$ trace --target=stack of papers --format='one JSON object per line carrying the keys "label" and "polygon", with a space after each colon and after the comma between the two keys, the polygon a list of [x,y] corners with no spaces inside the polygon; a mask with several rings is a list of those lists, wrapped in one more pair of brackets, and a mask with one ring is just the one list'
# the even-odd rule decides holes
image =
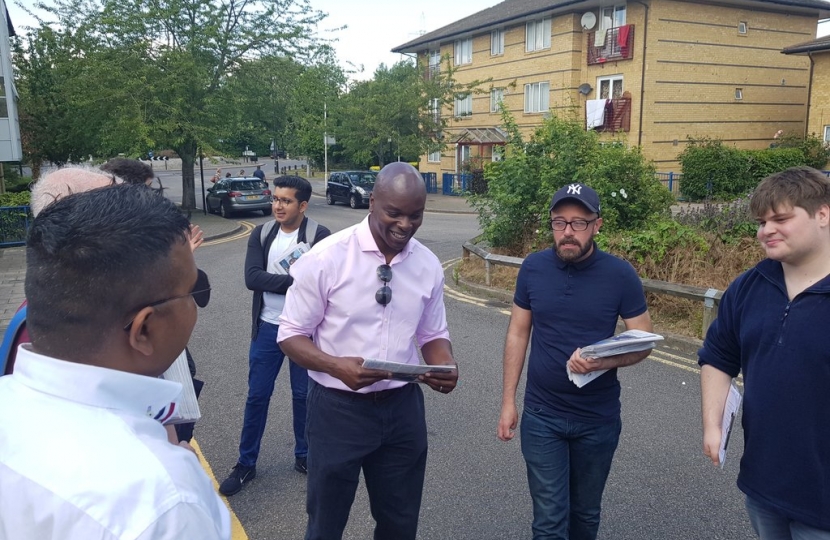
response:
{"label": "stack of papers", "polygon": [[[586,358],[602,358],[651,349],[656,346],[656,342],[665,339],[660,335],[639,330],[629,330],[582,348],[581,355]],[[576,386],[580,388],[602,375],[609,370],[599,370],[584,374],[573,373],[568,369],[568,377]]]}
{"label": "stack of papers", "polygon": [[166,380],[178,382],[182,385],[182,392],[178,399],[173,406],[172,414],[163,422],[166,424],[177,424],[182,423],[195,422],[200,419],[201,415],[199,406],[193,384],[187,361],[186,353],[183,351],[172,365],[160,377]]}
{"label": "stack of papers", "polygon": [[730,384],[730,386],[726,401],[722,418],[722,433],[721,442],[719,450],[719,462],[720,468],[724,468],[725,459],[729,441],[734,423],[738,413],[742,400],[742,396],[734,384]]}
{"label": "stack of papers", "polygon": [[310,244],[303,242],[292,246],[278,258],[277,263],[273,269],[275,273],[282,275],[288,275],[291,265],[299,259],[302,255],[310,250]]}
{"label": "stack of papers", "polygon": [[364,368],[371,369],[383,370],[391,372],[392,376],[390,380],[396,380],[410,382],[418,382],[419,376],[428,372],[436,373],[443,372],[451,372],[458,367],[455,365],[438,365],[406,364],[366,358],[362,364]]}

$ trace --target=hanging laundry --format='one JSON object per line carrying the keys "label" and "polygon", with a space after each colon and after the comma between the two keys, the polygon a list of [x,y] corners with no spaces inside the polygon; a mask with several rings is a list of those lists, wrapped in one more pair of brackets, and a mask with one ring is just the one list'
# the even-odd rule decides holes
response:
{"label": "hanging laundry", "polygon": [[603,99],[586,100],[586,126],[588,130],[598,127],[603,126],[605,121],[606,100]]}

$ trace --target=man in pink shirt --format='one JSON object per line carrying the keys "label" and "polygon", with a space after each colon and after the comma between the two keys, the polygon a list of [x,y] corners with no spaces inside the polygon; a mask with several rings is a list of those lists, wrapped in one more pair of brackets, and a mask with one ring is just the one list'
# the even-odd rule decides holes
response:
{"label": "man in pink shirt", "polygon": [[[443,269],[434,254],[413,238],[423,219],[426,197],[425,185],[416,169],[403,162],[388,164],[378,176],[370,202],[370,213],[362,222],[324,239],[292,266],[293,286],[288,290],[277,339],[285,354],[309,371],[310,378],[306,432],[309,447],[307,507],[309,518],[305,540],[340,539],[345,528],[362,468],[376,525],[374,540],[408,540],[416,537],[427,452],[427,441],[423,394],[419,385],[389,380],[390,372],[362,368],[363,360],[369,358],[408,364],[419,364],[418,347],[428,365],[454,365],[443,300]],[[419,380],[438,393],[450,393],[457,384],[457,369],[449,373],[426,373]]]}

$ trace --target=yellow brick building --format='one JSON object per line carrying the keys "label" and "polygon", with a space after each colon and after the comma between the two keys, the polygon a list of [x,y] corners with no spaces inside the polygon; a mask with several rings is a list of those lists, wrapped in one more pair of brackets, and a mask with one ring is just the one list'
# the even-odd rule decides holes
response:
{"label": "yellow brick building", "polygon": [[[417,38],[392,50],[416,55],[427,76],[446,67],[439,59],[450,58],[458,83],[486,80],[479,92],[457,98],[453,106],[440,111],[448,123],[442,134],[446,149],[421,157],[421,172],[460,172],[467,168],[479,168],[482,161],[498,159],[505,134],[500,128],[499,101],[510,111],[523,132],[529,134],[550,114],[573,114],[608,138],[620,132],[630,145],[640,145],[646,157],[654,161],[659,171],[679,171],[678,157],[688,138],[713,137],[746,148],[766,148],[777,131],[802,134],[806,128],[811,62],[806,56],[780,54],[787,45],[815,38],[818,19],[830,16],[830,2],[819,0],[723,0],[715,2],[691,2],[679,0],[647,0],[643,2],[508,0]],[[830,108],[823,117],[830,125]]]}
{"label": "yellow brick building", "polygon": [[826,36],[814,40],[785,48],[782,52],[787,55],[805,56],[809,61],[810,71],[808,86],[808,94],[807,133],[816,135],[822,138],[825,143],[830,143],[830,36]]}

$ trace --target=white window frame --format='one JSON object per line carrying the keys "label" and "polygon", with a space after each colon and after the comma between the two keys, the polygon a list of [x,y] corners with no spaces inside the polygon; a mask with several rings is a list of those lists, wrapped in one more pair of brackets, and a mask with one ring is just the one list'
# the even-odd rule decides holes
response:
{"label": "white window frame", "polygon": [[490,113],[499,113],[500,111],[499,103],[504,101],[505,88],[492,88],[490,92]]}
{"label": "white window frame", "polygon": [[440,163],[441,161],[441,151],[439,150],[434,150],[436,151],[429,152],[427,160],[430,163]]}
{"label": "white window frame", "polygon": [[454,44],[454,49],[455,65],[458,66],[472,63],[473,49],[473,42],[472,38],[466,38],[464,39],[456,40]]}
{"label": "white window frame", "polygon": [[551,48],[551,17],[544,18],[526,22],[526,52],[532,52]]}
{"label": "white window frame", "polygon": [[432,50],[429,50],[427,54],[428,58],[428,65],[429,75],[432,76],[440,72],[441,56],[440,49],[436,49]]}
{"label": "white window frame", "polygon": [[429,111],[432,118],[435,123],[439,123],[441,119],[441,113],[440,98],[431,98],[429,104]]}
{"label": "white window frame", "polygon": [[748,31],[748,23],[745,21],[739,21],[738,26],[738,34],[741,35],[747,35]]}
{"label": "white window frame", "polygon": [[532,114],[539,113],[543,113],[549,111],[550,97],[550,84],[547,80],[535,83],[525,84],[524,91],[524,112]]}
{"label": "white window frame", "polygon": [[498,29],[491,32],[491,56],[496,56],[504,54],[505,37],[505,29]]}
{"label": "white window frame", "polygon": [[[609,76],[597,77],[597,99],[614,99],[614,89],[619,84],[620,88],[619,96],[621,96],[624,91],[624,77],[621,75],[613,75]],[[604,98],[602,96],[602,82],[608,82],[609,88],[608,96]]]}
{"label": "white window frame", "polygon": [[620,27],[626,25],[626,4],[618,4],[616,5],[604,7],[600,9],[600,29],[603,30]]}
{"label": "white window frame", "polygon": [[743,90],[740,86],[735,89],[734,99],[737,101],[743,100]]}
{"label": "white window frame", "polygon": [[454,103],[454,116],[458,118],[459,117],[466,117],[472,115],[472,94],[470,93],[463,96],[456,96]]}
{"label": "white window frame", "polygon": [[464,165],[463,164],[470,161],[471,157],[471,147],[468,145],[459,145],[459,152],[460,164]]}
{"label": "white window frame", "polygon": [[825,125],[824,128],[824,142],[826,143],[830,143],[830,125]]}

